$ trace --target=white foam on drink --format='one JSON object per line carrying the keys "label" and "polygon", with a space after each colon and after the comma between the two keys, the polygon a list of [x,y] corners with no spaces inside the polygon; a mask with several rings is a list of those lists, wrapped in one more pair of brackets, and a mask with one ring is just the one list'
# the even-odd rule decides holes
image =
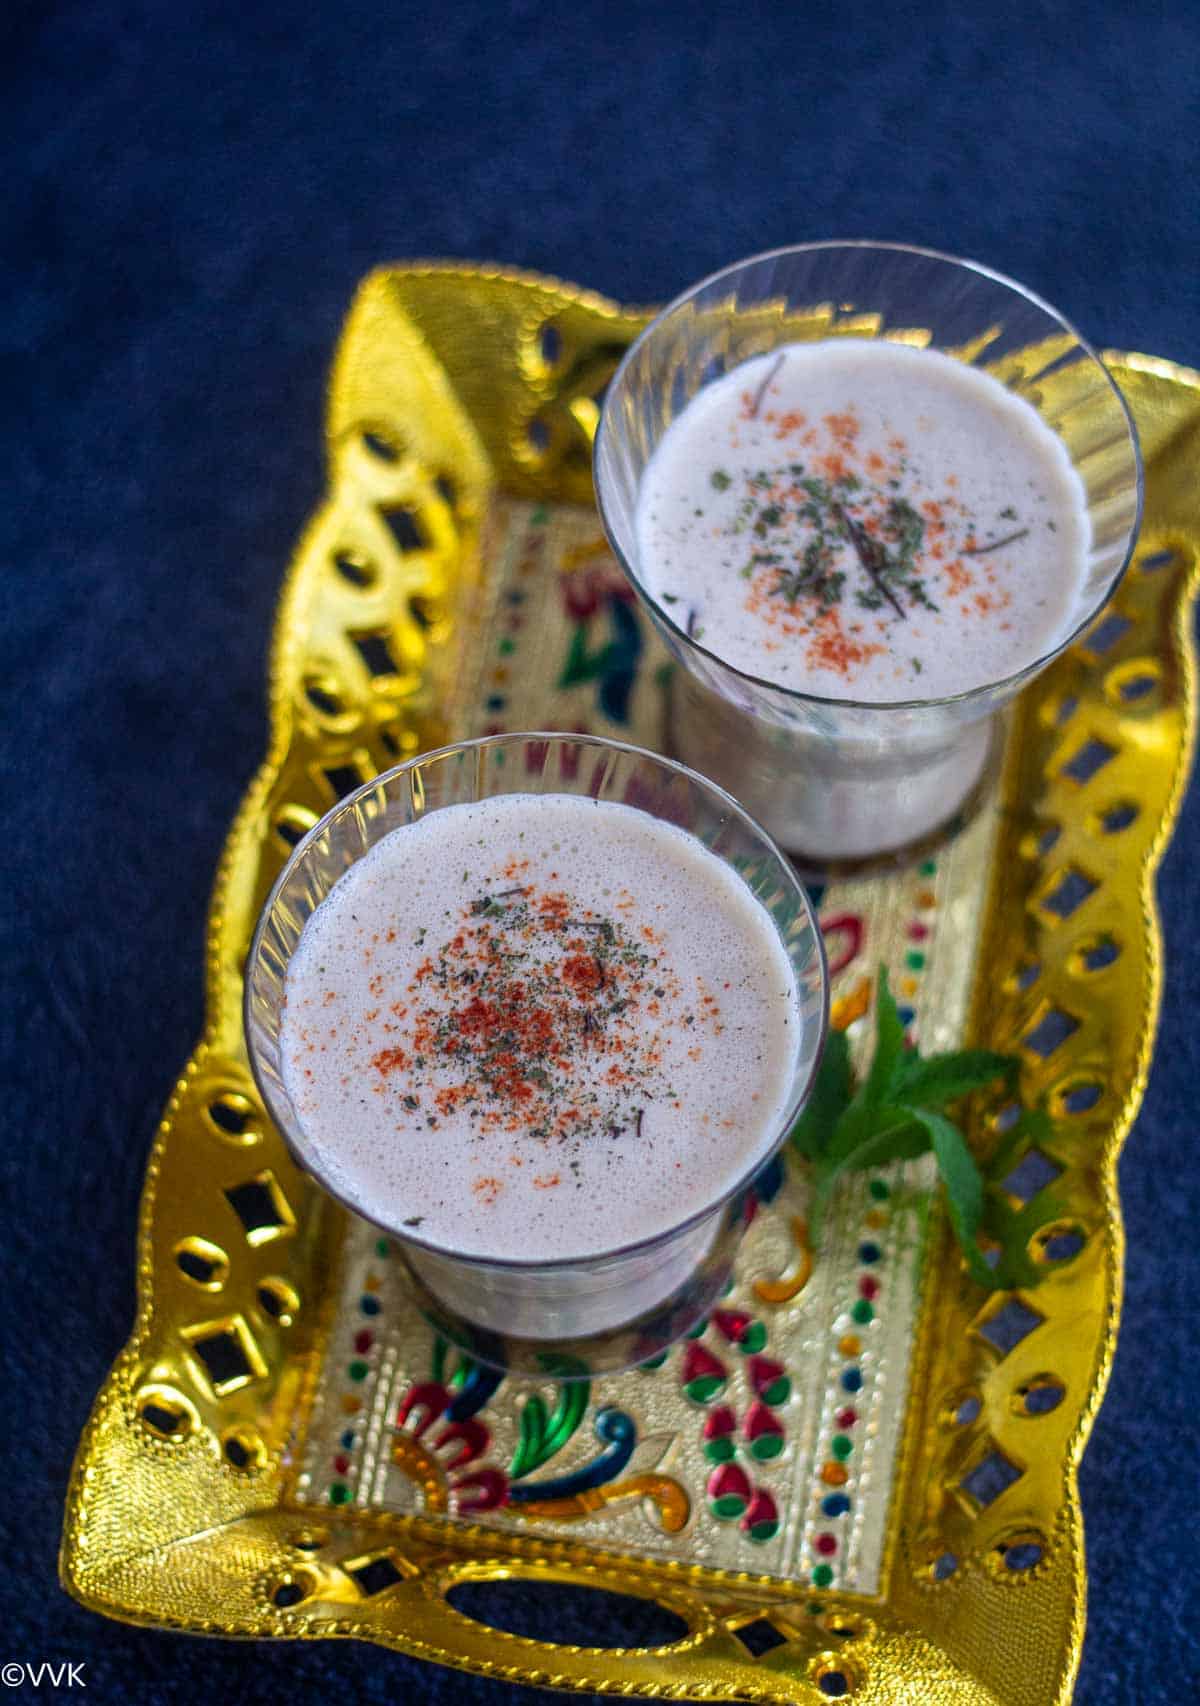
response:
{"label": "white foam on drink", "polygon": [[[878,702],[945,697],[1003,679],[1055,649],[1078,620],[1090,531],[1085,492],[1063,443],[1030,405],[989,375],[942,353],[873,339],[844,338],[784,346],[746,362],[701,390],[668,429],[641,477],[637,514],[638,572],[651,598],[712,652],[745,673],[806,694]],[[868,571],[861,548],[893,559],[883,577]]]}
{"label": "white foam on drink", "polygon": [[773,921],[742,880],[694,837],[631,806],[570,796],[518,794],[447,807],[391,832],[347,871],[308,920],[289,965],[280,1045],[284,1079],[320,1173],[369,1218],[457,1254],[523,1259],[583,1256],[616,1249],[677,1225],[727,1193],[779,1133],[799,1041],[799,999],[789,960]]}

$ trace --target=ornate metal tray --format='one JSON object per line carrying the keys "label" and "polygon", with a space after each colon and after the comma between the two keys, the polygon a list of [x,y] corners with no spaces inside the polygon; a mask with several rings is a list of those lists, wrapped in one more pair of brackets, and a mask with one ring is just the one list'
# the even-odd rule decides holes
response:
{"label": "ornate metal tray", "polygon": [[[1000,782],[968,827],[921,866],[823,893],[822,916],[834,972],[835,1022],[865,1037],[876,964],[889,963],[913,1031],[932,1049],[972,1037],[1022,1054],[1026,1096],[1047,1095],[1057,1123],[1052,1146],[1015,1156],[1005,1189],[1029,1210],[1045,1281],[1027,1294],[982,1294],[960,1270],[919,1166],[854,1180],[840,1196],[817,1264],[806,1248],[801,1169],[764,1175],[734,1290],[704,1328],[655,1367],[585,1385],[502,1386],[437,1343],[396,1286],[387,1241],[334,1208],[292,1165],[254,1095],[241,1038],[241,968],[255,915],[290,846],[348,786],[449,735],[534,726],[616,731],[650,746],[661,742],[669,673],[606,550],[590,501],[590,444],[603,385],[644,316],[547,280],[457,266],[381,270],[363,284],[339,348],[328,403],[329,494],[303,536],[282,593],[271,666],[270,752],[232,828],[217,879],[208,934],[208,1030],[173,1093],[149,1161],[138,1236],[138,1324],[97,1400],[75,1462],[62,1549],[63,1582],[85,1604],[116,1617],[201,1632],[260,1637],[355,1636],[494,1676],[637,1697],[1037,1704],[1069,1697],[1083,1639],[1085,1579],[1076,1469],[1109,1374],[1120,1302],[1122,1243],[1115,1160],[1146,1083],[1161,975],[1152,881],[1187,775],[1193,678],[1188,616],[1198,554],[1192,483],[1200,452],[1200,376],[1140,355],[1109,357],[1137,417],[1147,461],[1147,519],[1136,560],[1108,613],[1018,705]],[[687,1626],[673,1644],[616,1650],[553,1645],[493,1629],[453,1605],[456,1586],[511,1577],[616,1589],[660,1602]],[[826,307],[799,318],[792,334],[880,328]],[[1002,1140],[1005,1109],[980,1110],[972,1136],[986,1153]]]}

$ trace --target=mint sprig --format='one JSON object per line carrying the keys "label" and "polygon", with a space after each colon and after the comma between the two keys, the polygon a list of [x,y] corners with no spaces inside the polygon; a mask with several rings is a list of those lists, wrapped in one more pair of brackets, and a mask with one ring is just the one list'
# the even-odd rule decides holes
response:
{"label": "mint sprig", "polygon": [[[810,1234],[816,1245],[833,1188],[844,1174],[933,1153],[945,1191],[950,1222],[972,1277],[985,1288],[1029,1286],[1042,1276],[1028,1254],[1028,1242],[1039,1226],[1059,1211],[1045,1199],[1014,1211],[998,1184],[1012,1168],[1018,1149],[1031,1137],[1035,1142],[1049,1135],[1050,1123],[1043,1111],[1024,1110],[994,1154],[985,1176],[952,1114],[953,1106],[971,1093],[1002,1082],[1015,1089],[1020,1063],[1012,1056],[976,1049],[925,1056],[909,1046],[884,966],[878,976],[875,1049],[866,1076],[855,1086],[845,1032],[831,1031],[812,1095],[790,1136],[794,1148],[813,1165]],[[998,1253],[989,1262],[978,1240],[982,1231]]]}

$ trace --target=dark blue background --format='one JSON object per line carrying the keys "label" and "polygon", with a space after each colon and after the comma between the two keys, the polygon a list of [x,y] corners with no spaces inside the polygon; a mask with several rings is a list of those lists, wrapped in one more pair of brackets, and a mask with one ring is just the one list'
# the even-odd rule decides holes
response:
{"label": "dark blue background", "polygon": [[[167,1090],[200,1028],[203,916],[222,837],[264,744],[264,655],[281,569],[321,490],[322,386],[338,328],[360,275],[387,258],[446,255],[497,259],[581,281],[626,301],[653,302],[739,254],[824,235],[904,238],[974,256],[1022,279],[1063,307],[1094,341],[1200,362],[1197,15],[1193,4],[824,5],[526,4],[206,3],[21,5],[9,0],[1,30],[5,130],[0,327],[9,464],[1,506],[8,877],[0,901],[6,979],[3,1175],[11,1200],[5,1243],[7,1527],[0,1659],[82,1658],[92,1699],[193,1703],[199,1690],[243,1700],[526,1702],[545,1699],[350,1645],[247,1650],[115,1626],[76,1608],[55,1586],[55,1556],[69,1460],[91,1398],[131,1324],[135,1209],[146,1149]],[[1187,1700],[1198,1685],[1195,1240],[1196,1027],[1200,981],[1194,866],[1200,803],[1193,795],[1160,883],[1170,960],[1159,1052],[1144,1110],[1121,1166],[1130,1248],[1122,1350],[1083,1471],[1092,1601],[1080,1701]]]}

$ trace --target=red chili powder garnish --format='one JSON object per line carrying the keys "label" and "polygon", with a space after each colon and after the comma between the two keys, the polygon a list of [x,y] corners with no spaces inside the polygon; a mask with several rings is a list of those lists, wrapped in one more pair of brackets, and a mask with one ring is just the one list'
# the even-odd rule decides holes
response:
{"label": "red chili powder garnish", "polygon": [[947,592],[953,597],[963,592],[973,584],[973,576],[970,570],[961,560],[957,558],[943,566]]}
{"label": "red chili powder garnish", "polygon": [[409,1064],[409,1057],[403,1049],[392,1047],[381,1050],[372,1057],[370,1063],[381,1076],[386,1078],[391,1073],[397,1071],[406,1071]]}
{"label": "red chili powder garnish", "polygon": [[869,659],[886,652],[887,647],[881,643],[869,642],[855,639],[843,629],[839,611],[835,608],[819,614],[815,620],[813,637],[806,650],[806,659],[811,667],[846,676]]}
{"label": "red chili powder garnish", "polygon": [[860,423],[856,412],[852,408],[848,410],[829,414],[824,417],[824,423],[831,436],[840,449],[847,451],[852,449],[860,431]]}
{"label": "red chili powder garnish", "polygon": [[603,975],[599,961],[590,955],[576,954],[570,956],[562,962],[561,970],[564,980],[581,999],[593,996],[603,983]]}
{"label": "red chili powder garnish", "polygon": [[[780,653],[790,641],[801,646],[808,667],[852,681],[863,665],[904,642],[904,624],[925,611],[937,616],[941,597],[953,598],[962,615],[991,617],[1003,606],[983,595],[962,601],[976,580],[961,555],[978,548],[979,525],[952,493],[958,482],[948,477],[941,492],[929,490],[910,461],[905,438],[892,434],[884,450],[860,451],[861,423],[855,407],[830,412],[795,441],[806,421],[798,412],[766,414],[776,439],[791,437],[792,462],[744,473],[745,487],[734,517],[712,530],[739,555],[729,564],[747,583],[744,608],[762,624],[764,649]],[[855,608],[878,619],[879,643],[859,638],[859,626],[838,616]],[[730,474],[717,469],[712,483],[722,490],[730,484]],[[902,656],[904,667],[919,670],[919,658]],[[1004,521],[1016,517],[1011,507],[1000,513]]]}
{"label": "red chili powder garnish", "polygon": [[[438,948],[426,956],[390,1005],[402,1043],[378,1050],[369,1060],[382,1081],[393,1083],[401,1073],[403,1124],[421,1123],[435,1130],[445,1118],[466,1118],[477,1132],[500,1130],[560,1142],[613,1137],[632,1130],[640,1137],[647,1102],[669,1090],[662,1076],[662,1036],[681,990],[653,926],[573,908],[569,895],[518,882],[471,900]],[[504,876],[516,875],[526,862],[509,861]],[[621,901],[630,911],[633,898],[623,890]]]}
{"label": "red chili powder garnish", "polygon": [[782,440],[806,426],[807,422],[806,416],[798,411],[788,411],[776,417],[768,415],[767,419],[773,419],[777,427],[776,438]]}

